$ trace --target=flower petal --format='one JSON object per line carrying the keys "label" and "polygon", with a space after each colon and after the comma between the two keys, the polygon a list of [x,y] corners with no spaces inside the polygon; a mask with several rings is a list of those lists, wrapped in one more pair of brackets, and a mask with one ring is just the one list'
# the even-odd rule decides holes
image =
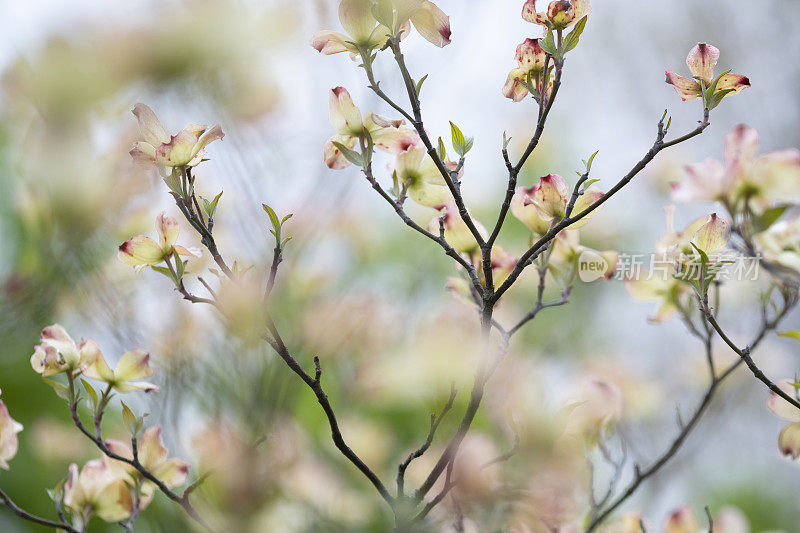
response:
{"label": "flower petal", "polygon": [[137,103],[131,112],[136,116],[140,133],[144,141],[154,147],[158,147],[163,143],[169,142],[170,138],[166,131],[150,107],[142,103]]}
{"label": "flower petal", "polygon": [[325,163],[330,169],[339,170],[346,168],[352,164],[334,144],[334,142],[340,143],[350,149],[354,149],[358,143],[358,139],[352,136],[336,135],[326,142],[323,155]]}
{"label": "flower petal", "polygon": [[720,54],[719,50],[714,46],[704,43],[698,43],[688,54],[686,62],[693,77],[701,79],[710,85],[714,78],[714,70]]}
{"label": "flower petal", "polygon": [[377,23],[372,14],[372,0],[342,0],[339,9],[339,15],[340,21],[345,30],[357,44],[365,44],[369,39]]}
{"label": "flower petal", "polygon": [[356,54],[358,53],[358,49],[354,46],[348,37],[340,33],[328,30],[317,32],[310,41],[311,46],[319,52],[326,55],[330,55],[347,51]]}
{"label": "flower petal", "polygon": [[161,465],[168,457],[168,451],[164,446],[161,439],[162,428],[159,426],[154,426],[145,430],[140,440],[139,451],[139,457],[142,464],[149,469],[154,469]]}
{"label": "flower petal", "polygon": [[179,234],[180,228],[178,221],[174,218],[167,215],[166,212],[161,212],[156,219],[156,228],[161,248],[164,253],[169,253],[176,241]]}
{"label": "flower petal", "polygon": [[694,80],[677,75],[674,71],[666,71],[666,82],[671,85],[672,85],[683,101],[689,101],[701,97],[702,93],[701,85]]}
{"label": "flower petal", "polygon": [[132,266],[155,265],[161,262],[164,258],[164,253],[160,245],[152,239],[146,236],[138,235],[120,245],[118,253],[118,257],[122,262]]}
{"label": "flower petal", "polygon": [[690,164],[684,167],[688,179],[680,183],[672,185],[672,199],[679,202],[712,202],[726,198],[730,190],[730,183],[722,166],[717,160],[709,158],[700,163]]}
{"label": "flower petal", "polygon": [[[767,404],[768,409],[782,419],[793,422],[800,422],[800,410],[773,392],[771,392]],[[791,397],[796,397],[798,393],[796,388],[790,384],[793,382],[789,380],[782,380],[777,383],[779,388]]]}
{"label": "flower petal", "polygon": [[728,94],[737,94],[745,89],[750,87],[751,85],[749,78],[743,75],[728,73],[721,76],[717,84],[715,92],[718,92],[728,90],[732,90],[733,92]]}
{"label": "flower petal", "polygon": [[527,80],[527,73],[523,70],[519,68],[515,68],[511,70],[503,87],[502,92],[505,97],[517,102],[522,101],[528,94],[528,89],[521,83]]}
{"label": "flower petal", "polygon": [[364,130],[364,126],[360,110],[355,106],[349,93],[344,87],[337,87],[331,90],[329,99],[330,113],[330,121],[336,132],[341,135],[360,136]]}
{"label": "flower petal", "polygon": [[529,188],[521,187],[517,187],[510,206],[513,215],[530,229],[534,234],[543,235],[549,230],[552,221],[541,218],[537,209],[530,199],[531,195],[535,193],[536,187]]}
{"label": "flower petal", "polygon": [[10,415],[6,406],[2,400],[0,400],[0,468],[8,470],[9,468],[8,461],[12,459],[16,454],[18,450],[18,439],[17,434],[23,430],[23,426],[14,420]]}
{"label": "flower petal", "polygon": [[150,354],[142,350],[137,349],[126,352],[120,359],[116,366],[115,375],[119,381],[130,381],[148,378],[153,375],[154,370],[150,364]]}
{"label": "flower petal", "polygon": [[780,432],[779,439],[779,448],[782,454],[786,456],[790,456],[794,459],[800,458],[800,422],[788,425]]}
{"label": "flower petal", "polygon": [[192,150],[192,158],[193,158],[210,143],[216,140],[220,140],[224,138],[225,134],[219,125],[215,125],[210,129],[206,131],[198,138],[197,142]]}
{"label": "flower petal", "polygon": [[760,139],[758,131],[744,124],[739,124],[732,129],[725,137],[724,157],[725,166],[729,166],[741,162],[747,165],[752,164],[758,150]]}
{"label": "flower petal", "polygon": [[516,50],[515,58],[522,70],[526,72],[539,72],[543,70],[545,65],[546,55],[545,51],[540,47],[540,39],[527,38],[524,42],[519,45]]}
{"label": "flower petal", "polygon": [[198,138],[196,132],[188,129],[185,129],[170,138],[169,142],[161,144],[156,150],[156,163],[168,167],[178,167],[187,165],[194,157],[193,150]]}
{"label": "flower petal", "polygon": [[185,483],[188,476],[189,464],[179,459],[170,459],[163,462],[160,466],[155,469],[153,473],[169,487],[174,487]]}
{"label": "flower petal", "polygon": [[726,220],[713,213],[708,218],[706,223],[697,231],[692,239],[692,243],[709,256],[714,256],[720,254],[727,246],[730,239],[730,225]]}
{"label": "flower petal", "polygon": [[443,47],[451,43],[451,31],[449,18],[444,12],[431,2],[426,0],[422,4],[420,8],[412,15],[410,19],[415,28],[426,40],[439,47]]}

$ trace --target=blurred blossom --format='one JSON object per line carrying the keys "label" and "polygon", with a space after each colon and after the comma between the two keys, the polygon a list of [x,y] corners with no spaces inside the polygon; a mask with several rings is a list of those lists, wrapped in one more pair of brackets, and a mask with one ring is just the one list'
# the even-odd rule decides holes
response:
{"label": "blurred blossom", "polygon": [[565,408],[566,424],[565,434],[582,437],[589,446],[595,445],[604,435],[608,431],[612,429],[622,416],[623,400],[622,393],[616,384],[595,377],[591,377],[584,380],[573,395]]}
{"label": "blurred blossom", "polygon": [[771,207],[796,203],[800,200],[800,151],[793,149],[774,151],[758,156],[759,134],[754,128],[741,124],[736,126],[726,135],[723,164],[710,158],[700,163],[689,165],[685,168],[688,180],[673,186],[673,197],[676,201],[689,202],[721,202],[734,214],[748,208],[759,214]]}
{"label": "blurred blossom", "polygon": [[[793,459],[800,457],[800,410],[775,393],[770,391],[770,396],[767,402],[768,408],[777,416],[792,423],[783,428],[779,436],[779,449],[783,455],[789,456]],[[796,382],[788,379],[779,382],[778,387],[785,393],[791,397],[798,398],[798,390],[795,385]]]}
{"label": "blurred blossom", "polygon": [[8,409],[3,401],[0,399],[0,468],[8,470],[9,466],[8,462],[16,455],[18,448],[18,439],[17,434],[23,430],[23,426],[14,420],[10,415]]}
{"label": "blurred blossom", "polygon": [[767,261],[791,271],[795,276],[800,275],[800,212],[795,212],[772,225],[765,231],[755,236],[755,241]]}
{"label": "blurred blossom", "polygon": [[76,431],[74,426],[48,417],[37,420],[31,429],[32,445],[38,458],[44,461],[59,462],[67,462],[81,456],[85,456],[87,452],[92,451],[92,444]]}
{"label": "blurred blossom", "polygon": [[133,499],[129,489],[121,475],[105,462],[99,459],[95,459],[87,462],[79,472],[77,465],[73,463],[69,467],[69,475],[64,486],[64,505],[79,515],[86,514],[93,514],[107,522],[117,522],[126,518],[130,515],[133,508]]}
{"label": "blurred blossom", "polygon": [[[458,208],[454,204],[450,204],[444,207],[441,223],[439,216],[433,218],[428,225],[428,231],[438,236],[443,226],[445,239],[456,251],[470,255],[475,254],[479,252],[478,244],[470,229],[464,221],[459,212]],[[475,227],[485,240],[489,237],[485,229],[479,221],[473,219]]]}
{"label": "blurred blossom", "polygon": [[[141,464],[169,488],[181,485],[186,482],[188,476],[189,464],[179,459],[174,458],[170,459],[168,450],[164,447],[161,436],[162,428],[158,426],[154,426],[145,430],[138,441],[138,457]],[[114,460],[104,456],[103,460],[114,473],[134,485],[142,476],[136,469],[126,463]],[[129,444],[115,440],[106,440],[106,446],[117,455],[133,460],[133,453]],[[156,485],[150,481],[142,479],[141,484],[141,493],[146,500],[140,505],[145,505],[150,499],[157,489]]]}
{"label": "blurred blossom", "polygon": [[701,529],[696,516],[692,509],[688,506],[684,506],[672,512],[667,519],[664,528],[664,533],[698,533]]}
{"label": "blurred blossom", "polygon": [[452,478],[458,481],[455,490],[458,496],[466,501],[481,501],[492,500],[498,496],[497,492],[501,486],[502,480],[500,474],[501,464],[486,465],[498,458],[502,453],[491,439],[483,434],[473,432],[465,438],[453,463]]}

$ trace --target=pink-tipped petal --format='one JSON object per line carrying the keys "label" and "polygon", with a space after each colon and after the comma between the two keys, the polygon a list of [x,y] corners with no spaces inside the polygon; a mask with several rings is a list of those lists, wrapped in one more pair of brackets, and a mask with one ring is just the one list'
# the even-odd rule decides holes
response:
{"label": "pink-tipped petal", "polygon": [[714,70],[720,54],[719,50],[714,46],[704,43],[698,43],[688,54],[686,62],[693,77],[701,79],[710,85],[714,77]]}
{"label": "pink-tipped petal", "polygon": [[694,80],[677,75],[674,71],[666,71],[666,83],[671,84],[683,101],[690,101],[701,97],[702,93],[702,87]]}
{"label": "pink-tipped petal", "polygon": [[139,131],[142,136],[144,141],[154,147],[158,147],[163,143],[169,142],[170,138],[166,131],[150,107],[142,103],[136,103],[132,111],[138,121]]}
{"label": "pink-tipped petal", "polygon": [[415,28],[426,40],[439,47],[443,47],[451,43],[451,37],[452,33],[448,16],[432,2],[425,0],[417,11],[412,15],[410,19]]}

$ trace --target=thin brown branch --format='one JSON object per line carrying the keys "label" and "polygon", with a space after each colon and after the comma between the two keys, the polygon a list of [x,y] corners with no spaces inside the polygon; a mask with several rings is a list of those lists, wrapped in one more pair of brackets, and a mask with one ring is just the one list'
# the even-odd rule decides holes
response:
{"label": "thin brown branch", "polygon": [[397,483],[398,497],[402,497],[404,493],[404,483],[405,473],[412,461],[422,456],[431,446],[439,426],[444,418],[452,407],[457,393],[455,387],[451,387],[451,392],[448,400],[438,415],[431,413],[430,422],[430,428],[426,439],[422,446],[410,454],[398,467]]}
{"label": "thin brown branch", "polygon": [[73,528],[69,523],[62,519],[60,522],[58,522],[41,517],[27,511],[18,506],[1,488],[0,490],[0,502],[4,505],[13,513],[17,516],[27,521],[58,530],[62,530],[71,533],[80,533],[78,529]]}

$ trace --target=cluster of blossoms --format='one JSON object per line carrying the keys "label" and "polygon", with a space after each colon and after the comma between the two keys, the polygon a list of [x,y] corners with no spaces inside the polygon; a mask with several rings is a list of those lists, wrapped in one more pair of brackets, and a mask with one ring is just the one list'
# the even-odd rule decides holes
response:
{"label": "cluster of blossoms", "polygon": [[[112,459],[105,455],[101,458],[87,461],[81,469],[74,463],[69,466],[69,474],[63,486],[63,504],[78,517],[86,517],[94,515],[107,522],[117,522],[127,519],[134,510],[140,511],[146,508],[152,500],[156,485],[142,476],[135,468],[126,463]],[[145,468],[170,488],[183,484],[187,480],[189,464],[177,459],[168,459],[169,453],[162,443],[160,427],[152,427],[145,430],[137,444],[137,456],[141,464]],[[133,453],[129,445],[119,441],[109,440],[104,443],[112,452],[127,459],[133,460]]]}
{"label": "cluster of blossoms", "polygon": [[685,316],[691,314],[692,302],[691,283],[700,281],[699,277],[705,275],[697,269],[702,265],[700,250],[709,258],[706,274],[711,277],[716,273],[715,264],[718,264],[730,240],[730,223],[716,214],[698,217],[681,231],[676,230],[674,224],[675,206],[665,207],[667,223],[667,231],[657,241],[655,251],[657,257],[674,265],[673,277],[649,276],[641,273],[634,278],[626,281],[626,287],[631,296],[637,300],[658,302],[659,306],[655,314],[649,318],[654,322],[664,322],[679,312]]}
{"label": "cluster of blossoms", "polygon": [[80,375],[104,382],[109,388],[121,393],[137,391],[151,392],[159,390],[155,385],[140,381],[153,375],[154,371],[150,363],[150,357],[147,352],[140,350],[131,350],[121,356],[115,369],[110,368],[96,342],[90,338],[76,343],[61,325],[55,324],[42,329],[40,345],[35,346],[31,361],[32,368],[44,377],[51,377],[58,374],[67,373],[73,380]]}
{"label": "cluster of blossoms", "polygon": [[[78,396],[74,387],[79,377],[100,381],[107,386],[100,399],[85,379],[83,384],[94,408],[96,420],[100,417],[114,394],[138,391],[152,392],[159,388],[142,380],[154,375],[149,354],[141,350],[130,350],[120,358],[114,370],[110,367],[95,341],[88,339],[75,342],[61,325],[55,324],[42,329],[40,344],[35,346],[31,362],[33,369],[44,377],[49,384],[72,403],[70,409],[77,409]],[[121,522],[149,505],[157,486],[130,464],[106,456],[88,461],[80,468],[74,463],[69,466],[67,478],[52,492],[54,499],[72,514],[74,525],[85,528],[90,517],[95,516],[107,522]],[[138,463],[170,488],[183,484],[187,479],[189,464],[178,459],[170,459],[168,450],[163,446],[160,427],[150,427],[137,440],[137,451],[135,457],[130,445],[113,439],[103,442],[105,448],[118,456]],[[14,457],[18,448],[18,433],[24,428],[10,417],[6,405],[0,400],[0,468],[9,469],[8,461]],[[53,380],[60,375],[67,375],[69,387]]]}

